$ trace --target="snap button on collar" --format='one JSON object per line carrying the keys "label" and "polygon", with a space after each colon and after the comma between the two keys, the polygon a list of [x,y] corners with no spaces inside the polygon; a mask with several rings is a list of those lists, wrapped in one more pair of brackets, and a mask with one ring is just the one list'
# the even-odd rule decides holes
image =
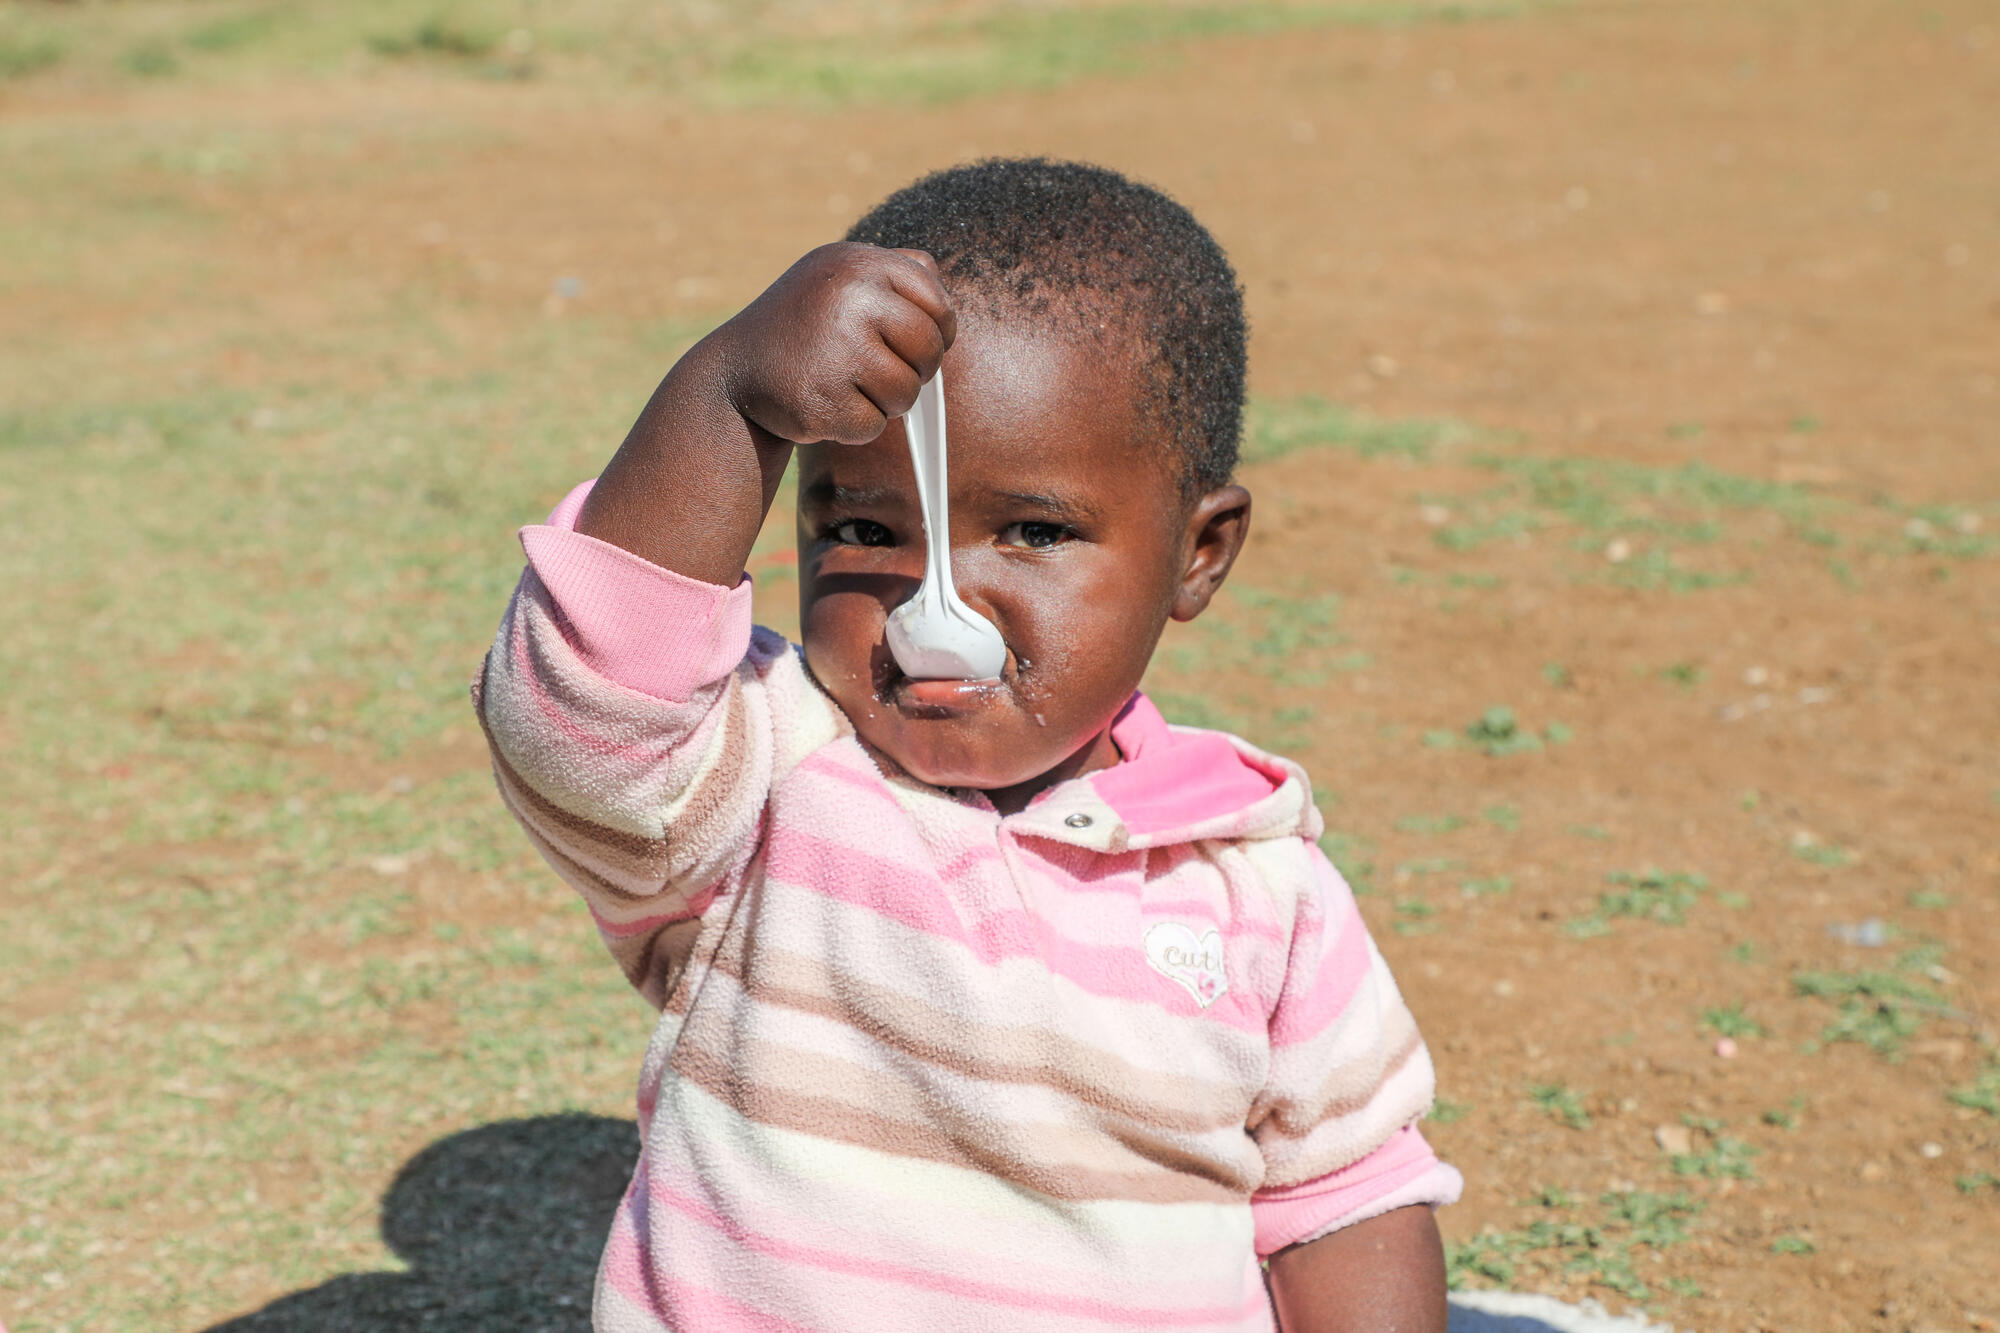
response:
{"label": "snap button on collar", "polygon": [[1094,822],[1092,816],[1081,812],[1068,815],[1064,821],[1067,826],[1073,829],[1082,829],[1090,827]]}

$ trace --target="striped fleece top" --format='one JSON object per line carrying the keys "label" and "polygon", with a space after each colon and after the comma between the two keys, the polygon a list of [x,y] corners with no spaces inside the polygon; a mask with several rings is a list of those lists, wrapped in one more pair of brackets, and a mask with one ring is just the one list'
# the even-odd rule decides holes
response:
{"label": "striped fleece top", "polygon": [[1321,826],[1301,769],[1224,734],[1169,726],[1142,695],[1113,724],[1120,764],[1049,788],[1019,813],[1002,817],[981,793],[925,786],[868,747],[783,638],[751,625],[749,588],[703,585],[572,530],[585,487],[521,536],[529,563],[474,689],[502,797],[549,863],[582,894],[625,975],[662,1012],[639,1078],[642,1152],[600,1264],[594,1319],[603,1333],[891,1333],[1274,1329],[1259,1257],[1398,1206],[1452,1202],[1460,1184],[1414,1128],[1434,1093],[1429,1056],[1345,884],[1314,843]]}

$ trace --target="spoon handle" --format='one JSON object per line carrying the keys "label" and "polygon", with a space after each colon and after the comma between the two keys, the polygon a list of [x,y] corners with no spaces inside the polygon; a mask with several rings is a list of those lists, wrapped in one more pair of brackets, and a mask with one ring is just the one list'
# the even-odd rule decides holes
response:
{"label": "spoon handle", "polygon": [[955,590],[951,576],[944,402],[941,370],[922,386],[916,402],[904,419],[926,539],[926,569],[920,596],[942,606],[955,601]]}

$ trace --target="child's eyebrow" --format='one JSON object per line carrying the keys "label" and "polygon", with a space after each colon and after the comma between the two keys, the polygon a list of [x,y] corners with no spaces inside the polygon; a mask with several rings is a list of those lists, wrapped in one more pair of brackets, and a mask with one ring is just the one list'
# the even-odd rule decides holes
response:
{"label": "child's eyebrow", "polygon": [[1008,490],[995,492],[999,498],[1042,510],[1057,518],[1073,520],[1082,520],[1097,517],[1097,511],[1094,507],[1077,500],[1031,492]]}
{"label": "child's eyebrow", "polygon": [[895,503],[903,498],[901,491],[885,487],[859,488],[844,486],[822,479],[804,488],[801,493],[803,501],[817,507],[858,508],[874,508]]}
{"label": "child's eyebrow", "polygon": [[[803,488],[800,493],[802,503],[817,509],[874,509],[906,503],[908,498],[902,489],[890,487],[854,487],[841,485],[827,479],[820,479]],[[990,492],[995,499],[1040,510],[1053,518],[1068,521],[1085,521],[1098,517],[1098,509],[1082,501],[1041,493],[1007,489]]]}

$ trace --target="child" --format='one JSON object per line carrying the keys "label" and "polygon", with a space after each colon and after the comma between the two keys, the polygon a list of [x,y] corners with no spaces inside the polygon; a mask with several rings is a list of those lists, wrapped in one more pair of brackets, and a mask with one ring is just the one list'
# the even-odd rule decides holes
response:
{"label": "child", "polygon": [[[1086,1330],[1444,1330],[1443,1264],[1431,1209],[1459,1191],[1414,1127],[1434,1092],[1429,1057],[1345,885],[1314,843],[1321,828],[1302,769],[1227,735],[1168,726],[1136,687],[1165,623],[1202,613],[1248,533],[1250,494],[1231,482],[1243,395],[1245,329],[1235,274],[1200,224],[1162,194],[1095,167],[1018,159],[945,170],[894,194],[838,243],[811,252],[671,369],[605,472],[521,536],[529,564],[475,690],[503,796],[548,861],[583,894],[628,978],[662,1013],[639,1079],[643,1152],[602,1259],[594,1315],[597,1330],[1082,1333]],[[924,574],[923,533],[899,417],[942,363],[948,405],[953,573],[962,597],[1002,631],[1009,657],[998,683],[906,679],[885,646],[884,621]],[[751,625],[745,557],[796,452],[802,646]]]}

